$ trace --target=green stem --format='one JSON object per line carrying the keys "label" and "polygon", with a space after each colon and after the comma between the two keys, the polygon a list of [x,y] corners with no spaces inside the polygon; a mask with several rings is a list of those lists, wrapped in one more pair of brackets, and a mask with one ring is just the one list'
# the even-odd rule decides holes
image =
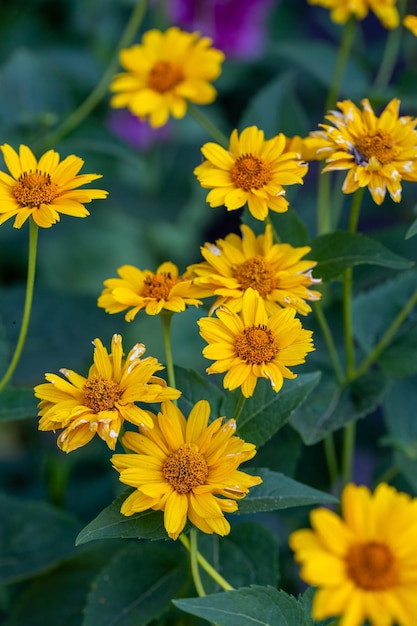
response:
{"label": "green stem", "polygon": [[[197,552],[197,562],[206,572],[222,589],[227,590],[233,590],[233,587],[229,584],[227,580],[222,577],[215,569],[201,554],[202,553]],[[179,539],[188,551],[191,549],[190,542],[185,535],[180,535]]]}
{"label": "green stem", "polygon": [[163,338],[165,354],[167,371],[168,377],[168,383],[170,387],[176,388],[174,367],[173,360],[171,344],[170,335],[170,330],[173,313],[169,312],[162,312],[160,315],[162,326]]}
{"label": "green stem", "polygon": [[348,227],[348,232],[351,233],[357,232],[356,231],[359,219],[360,209],[365,189],[365,186],[357,190],[353,195]]}
{"label": "green stem", "polygon": [[244,395],[241,393],[234,412],[233,419],[237,422],[242,410],[246,399]]}
{"label": "green stem", "polygon": [[376,360],[389,344],[400,327],[414,307],[417,303],[417,288],[413,293],[408,301],[398,314],[379,341],[357,369],[355,373],[355,377],[358,377],[366,373],[372,363]]}
{"label": "green stem", "polygon": [[325,111],[329,111],[336,104],[343,78],[344,72],[350,53],[355,33],[356,21],[354,18],[350,18],[346,23],[344,29],[337,56],[335,67],[326,101]]}
{"label": "green stem", "polygon": [[335,484],[339,474],[336,451],[335,449],[334,436],[330,433],[324,438],[323,442],[326,461],[329,473],[330,483],[331,485]]}
{"label": "green stem", "polygon": [[388,85],[391,79],[399,53],[402,35],[402,28],[401,23],[406,10],[406,2],[399,2],[400,25],[397,28],[391,29],[386,39],[386,43],[381,62],[380,61],[378,72],[373,84],[373,89],[382,93]]}
{"label": "green stem", "polygon": [[355,439],[356,427],[355,422],[352,421],[345,426],[344,433],[343,445],[342,462],[342,473],[343,479],[345,484],[349,482],[352,478],[353,461],[354,455]]}
{"label": "green stem", "polygon": [[202,597],[206,595],[201,579],[199,570],[198,561],[197,533],[196,528],[192,528],[190,532],[190,552],[191,570],[194,583],[197,592],[199,597]]}
{"label": "green stem", "polygon": [[216,141],[226,149],[230,148],[229,147],[229,140],[206,115],[202,112],[200,108],[196,107],[192,102],[188,102],[188,111],[192,116],[213,138]]}
{"label": "green stem", "polygon": [[19,362],[26,338],[31,312],[34,288],[36,264],[38,234],[39,228],[32,218],[30,218],[29,243],[27,280],[25,300],[22,321],[19,336],[13,356],[9,366],[0,383],[0,391],[6,386],[13,374]]}
{"label": "green stem", "polygon": [[342,384],[345,382],[345,378],[344,374],[335,345],[331,331],[326,318],[324,314],[322,306],[320,302],[313,302],[313,308],[320,326],[335,373],[339,383]]}
{"label": "green stem", "polygon": [[264,221],[265,223],[265,225],[270,225],[272,231],[274,243],[281,243],[281,241],[282,241],[273,225],[269,214],[268,214]]}
{"label": "green stem", "polygon": [[320,168],[317,193],[317,233],[319,236],[332,231],[332,222],[331,203],[330,199],[331,195],[331,173],[329,172],[322,173],[323,165]]}
{"label": "green stem", "polygon": [[130,46],[141,24],[145,14],[147,4],[146,0],[138,0],[134,8],[124,31],[111,58],[107,68],[100,81],[94,89],[82,103],[55,129],[35,146],[38,150],[45,149],[50,146],[54,146],[64,137],[80,125],[83,121],[99,103],[105,95],[108,89],[110,83],[119,65],[119,54],[120,50]]}

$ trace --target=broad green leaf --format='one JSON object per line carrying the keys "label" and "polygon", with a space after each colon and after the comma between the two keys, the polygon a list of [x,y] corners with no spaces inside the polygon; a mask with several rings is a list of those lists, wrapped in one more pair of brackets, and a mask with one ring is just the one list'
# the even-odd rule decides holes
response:
{"label": "broad green leaf", "polygon": [[288,420],[292,414],[306,399],[319,382],[321,375],[320,371],[307,374],[299,375],[295,380],[286,380],[283,387],[279,393],[274,392],[269,384],[257,386],[256,393],[251,397],[245,400],[242,411],[238,419],[237,434],[246,441],[253,443],[258,447],[267,442]]}
{"label": "broad green leaf", "polygon": [[251,488],[249,494],[239,502],[238,514],[243,514],[285,509],[300,506],[315,505],[323,503],[329,503],[338,501],[332,495],[315,489],[287,477],[280,473],[271,471],[264,468],[251,468],[250,470],[244,469],[252,475],[260,476],[264,482]]}
{"label": "broad green leaf", "polygon": [[35,397],[32,388],[6,387],[0,394],[0,422],[13,420],[30,418],[35,419],[38,411],[37,406],[38,401]]}
{"label": "broad green leaf", "polygon": [[225,392],[208,380],[208,376],[204,377],[191,369],[187,369],[176,366],[175,370],[176,388],[181,390],[182,394],[178,402],[179,406],[186,416],[187,416],[196,402],[203,399],[209,401],[212,410],[211,419],[221,416],[221,407],[224,401],[225,396]]}
{"label": "broad green leaf", "polygon": [[174,600],[174,604],[184,611],[203,618],[220,626],[280,626],[312,626],[313,622],[300,603],[293,597],[272,587],[253,586],[197,598],[189,598]]}
{"label": "broad green leaf", "polygon": [[411,327],[402,329],[401,335],[397,337],[381,355],[378,359],[379,364],[385,373],[396,378],[412,376],[417,373],[417,325],[416,323]]}
{"label": "broad green leaf", "polygon": [[[290,207],[283,213],[270,212],[270,219],[275,233],[279,240],[297,247],[309,245],[311,240],[307,227],[301,219],[297,211]],[[258,235],[263,233],[265,229],[265,224],[255,219],[246,207],[242,215],[242,221],[246,224]]]}
{"label": "broad green leaf", "polygon": [[417,461],[417,422],[416,418],[417,394],[416,378],[408,379],[395,381],[385,396],[382,407],[383,411],[384,419],[388,432],[387,440],[396,448],[402,451],[409,459]]}
{"label": "broad green leaf", "polygon": [[163,517],[162,511],[149,510],[129,516],[125,516],[120,513],[120,509],[123,502],[133,490],[129,489],[124,492],[98,515],[95,519],[82,529],[76,539],[76,544],[80,545],[97,539],[126,538],[153,539],[151,540],[167,539],[168,536],[164,528]]}
{"label": "broad green leaf", "polygon": [[337,430],[346,424],[370,413],[379,405],[387,387],[386,377],[379,371],[371,371],[355,380],[346,387],[341,387],[334,378],[327,377],[323,379],[313,395],[304,405],[291,416],[290,423],[301,436],[304,442],[308,445],[314,444],[320,441],[328,434]]}
{"label": "broad green leaf", "polygon": [[103,569],[94,580],[85,611],[85,616],[82,626],[115,626],[144,626],[161,615],[169,608],[172,598],[179,594],[187,576],[186,555],[180,546],[160,545],[140,542],[131,544],[115,556],[108,566]]}
{"label": "broad green leaf", "polygon": [[68,514],[54,508],[43,502],[33,501],[23,501],[4,494],[0,494],[0,582],[11,582],[23,579],[47,570],[75,552],[75,539],[80,527],[80,522]]}
{"label": "broad green leaf", "polygon": [[407,231],[405,238],[405,239],[409,239],[417,234],[417,220],[416,218]]}
{"label": "broad green leaf", "polygon": [[321,277],[325,282],[337,278],[348,268],[360,264],[371,264],[398,270],[410,269],[414,263],[390,251],[377,241],[369,238],[359,233],[335,232],[320,236],[312,241],[309,256],[317,262],[314,272],[315,276]]}

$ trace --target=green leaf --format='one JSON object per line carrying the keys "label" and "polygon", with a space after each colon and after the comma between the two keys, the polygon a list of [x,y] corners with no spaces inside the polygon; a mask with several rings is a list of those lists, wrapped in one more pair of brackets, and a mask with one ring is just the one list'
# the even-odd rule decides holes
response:
{"label": "green leaf", "polygon": [[409,239],[417,234],[417,218],[416,218],[407,231],[406,236],[405,234],[405,239]]}
{"label": "green leaf", "polygon": [[239,502],[239,508],[236,514],[244,514],[284,509],[300,506],[315,505],[323,503],[338,502],[332,495],[315,489],[287,477],[280,473],[271,471],[264,468],[251,468],[250,470],[245,468],[246,472],[252,475],[260,476],[264,482],[251,488],[249,495]]}
{"label": "green leaf", "polygon": [[177,546],[135,543],[118,553],[108,566],[104,568],[94,580],[85,611],[85,616],[82,626],[115,626],[144,626],[161,615],[169,608],[172,598],[179,594],[187,575],[185,554]]}
{"label": "green leaf", "polygon": [[149,510],[129,516],[125,516],[120,513],[120,509],[123,502],[133,490],[129,489],[124,492],[98,515],[95,519],[82,529],[76,539],[76,545],[80,545],[97,539],[124,538],[133,538],[157,540],[162,539],[167,539],[168,536],[164,528],[163,512],[159,511]]}
{"label": "green leaf", "polygon": [[222,415],[222,407],[226,393],[209,381],[207,376],[203,377],[199,374],[191,369],[186,369],[175,365],[175,372],[176,388],[181,390],[182,394],[178,401],[178,405],[183,412],[187,416],[190,411],[196,402],[203,399],[209,401],[212,411],[211,418]]}
{"label": "green leaf", "polygon": [[390,345],[381,355],[377,361],[385,373],[396,378],[403,377],[407,377],[417,373],[417,323],[413,327],[403,328],[401,335],[395,340]]}
{"label": "green leaf", "polygon": [[249,588],[243,588],[198,598],[187,598],[173,601],[175,605],[184,611],[203,618],[220,626],[250,626],[251,624],[261,626],[312,626],[313,622],[300,603],[293,597],[272,587],[253,586]]}
{"label": "green leaf", "polygon": [[371,371],[351,383],[346,387],[341,387],[334,378],[324,377],[314,394],[306,404],[299,410],[295,411],[290,420],[291,425],[301,436],[304,442],[308,445],[314,444],[320,441],[328,434],[337,430],[348,423],[369,414],[379,405],[388,385],[386,378],[381,372]]}
{"label": "green leaf", "polygon": [[286,380],[282,389],[279,393],[274,392],[269,384],[257,386],[256,393],[245,401],[242,411],[238,419],[237,434],[245,440],[254,444],[258,447],[267,442],[279,429],[283,427],[293,413],[306,399],[319,382],[321,375],[320,371],[308,374],[300,375],[294,380]]}
{"label": "green leaf", "polygon": [[32,388],[6,387],[0,394],[0,422],[15,420],[19,419],[34,418],[37,414],[38,411],[37,406],[38,401],[35,397]]}
{"label": "green leaf", "polygon": [[397,381],[391,387],[386,395],[382,406],[384,418],[388,433],[387,440],[396,448],[404,452],[406,456],[415,461],[417,460],[417,424],[415,407],[417,406],[417,393],[416,378],[401,380]]}
{"label": "green leaf", "polygon": [[22,501],[16,498],[0,493],[0,582],[11,582],[22,579],[47,570],[75,552],[75,538],[81,524],[71,516],[42,502],[34,501]]}
{"label": "green leaf", "polygon": [[347,268],[361,264],[371,264],[398,270],[410,269],[415,263],[390,251],[377,241],[369,238],[359,233],[336,232],[320,236],[313,240],[309,257],[318,262],[314,270],[314,275],[326,281],[338,278]]}

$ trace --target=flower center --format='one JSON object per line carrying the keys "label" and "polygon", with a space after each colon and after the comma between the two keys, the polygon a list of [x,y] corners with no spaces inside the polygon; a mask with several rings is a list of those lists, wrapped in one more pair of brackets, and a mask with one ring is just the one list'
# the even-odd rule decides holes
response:
{"label": "flower center", "polygon": [[185,444],[168,457],[163,466],[162,471],[165,478],[176,491],[181,494],[187,494],[196,487],[205,483],[209,473],[207,464],[204,457],[196,449]]}
{"label": "flower center", "polygon": [[253,326],[244,329],[236,338],[235,343],[235,351],[238,357],[247,362],[253,364],[258,364],[270,362],[274,357],[278,350],[278,345],[271,330],[263,325]]}
{"label": "flower center", "polygon": [[115,404],[119,399],[121,395],[121,390],[119,384],[111,379],[107,379],[99,375],[94,375],[89,377],[83,388],[83,404],[90,408],[95,413],[99,413],[100,411],[111,410],[113,409]]}
{"label": "flower center", "polygon": [[350,549],[345,558],[347,568],[347,572],[352,581],[359,587],[365,590],[379,590],[391,588],[397,584],[398,580],[398,572],[395,558],[388,546],[375,540],[361,544],[353,545]]}
{"label": "flower center", "polygon": [[390,133],[384,130],[378,129],[370,131],[367,133],[358,137],[355,143],[355,163],[363,165],[363,161],[367,162],[373,157],[377,159],[379,163],[386,164],[391,162],[395,156],[396,152],[393,143],[392,137]]}
{"label": "flower center", "polygon": [[253,257],[235,268],[233,272],[234,277],[239,283],[242,289],[252,288],[258,291],[261,296],[264,297],[271,293],[274,288],[274,281],[270,264],[262,257]]}
{"label": "flower center", "polygon": [[235,187],[248,191],[254,188],[259,189],[261,188],[270,181],[272,177],[272,173],[270,165],[261,158],[248,154],[239,157],[231,168],[230,175]]}
{"label": "flower center", "polygon": [[59,195],[58,190],[58,185],[52,182],[49,174],[43,173],[36,170],[34,172],[30,171],[29,173],[25,172],[21,174],[12,189],[12,193],[21,206],[29,207],[33,208],[38,207],[42,204],[49,204]]}
{"label": "flower center", "polygon": [[157,300],[167,300],[171,289],[176,284],[176,280],[169,274],[161,274],[163,273],[151,275],[146,277],[142,291],[140,295]]}
{"label": "flower center", "polygon": [[158,61],[151,69],[148,76],[148,86],[152,89],[160,93],[164,93],[170,90],[183,80],[183,75],[180,67],[168,61]]}

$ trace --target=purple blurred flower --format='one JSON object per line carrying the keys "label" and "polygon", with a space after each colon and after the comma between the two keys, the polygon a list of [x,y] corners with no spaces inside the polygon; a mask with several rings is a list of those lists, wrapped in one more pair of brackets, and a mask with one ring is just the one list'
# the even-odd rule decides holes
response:
{"label": "purple blurred flower", "polygon": [[222,50],[228,57],[243,58],[252,58],[258,56],[262,51],[265,38],[266,23],[269,11],[272,5],[278,3],[273,0],[167,0],[167,8],[170,19],[176,24],[189,30],[196,30],[203,34],[212,38],[214,47]]}
{"label": "purple blurred flower", "polygon": [[169,140],[170,136],[170,130],[168,124],[160,128],[154,129],[146,121],[142,121],[131,113],[128,109],[118,109],[116,110],[111,110],[108,117],[107,124],[110,130],[118,137],[138,150],[144,152],[151,148],[153,145],[163,143]]}

